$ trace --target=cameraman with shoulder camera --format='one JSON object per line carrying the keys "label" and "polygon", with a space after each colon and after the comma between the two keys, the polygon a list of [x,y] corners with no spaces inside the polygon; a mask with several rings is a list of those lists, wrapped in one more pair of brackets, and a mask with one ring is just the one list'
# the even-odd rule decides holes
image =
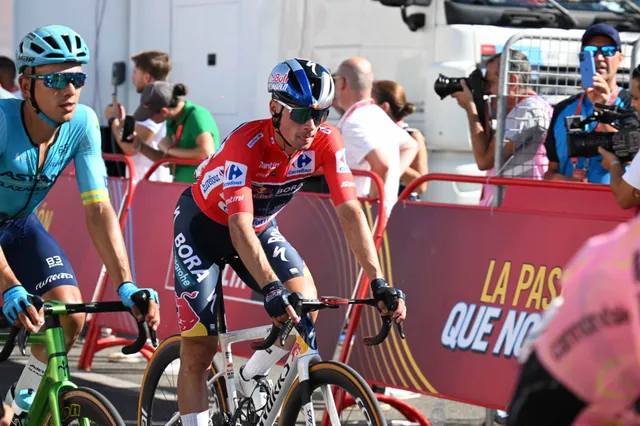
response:
{"label": "cameraman with shoulder camera", "polygon": [[[568,156],[567,131],[565,124],[565,117],[574,116],[580,116],[587,117],[600,108],[594,105],[598,103],[623,107],[628,107],[631,99],[629,92],[617,85],[616,76],[619,67],[623,60],[622,47],[618,31],[607,24],[599,23],[588,28],[583,35],[581,49],[595,51],[594,59],[597,73],[593,76],[593,87],[587,88],[583,93],[571,97],[557,104],[554,110],[550,131],[546,138],[545,145],[549,162],[549,169],[544,179],[575,181],[586,181],[594,183],[610,183],[610,175],[602,161],[602,156],[572,159]],[[617,131],[612,126],[592,123],[586,130],[591,131]]]}
{"label": "cameraman with shoulder camera", "polygon": [[[612,191],[616,197],[617,202],[622,208],[627,209],[640,205],[640,157],[636,155],[632,161],[626,173],[624,168],[617,156],[601,147],[598,150],[602,156],[602,165],[610,174],[610,186]],[[631,106],[636,112],[640,112],[640,65],[634,69],[632,74],[631,87]]]}
{"label": "cameraman with shoulder camera", "polygon": [[[505,125],[504,159],[509,161],[508,167],[513,168],[514,176],[542,179],[546,168],[546,158],[542,143],[549,127],[552,110],[550,105],[529,87],[531,71],[531,65],[525,54],[517,50],[509,50],[509,79],[507,105],[507,115]],[[466,112],[472,140],[472,147],[476,163],[480,170],[487,170],[489,176],[494,175],[495,153],[495,136],[490,127],[487,107],[484,113],[487,123],[483,125],[474,96],[466,81],[460,81],[463,90],[450,94]],[[483,88],[486,95],[497,95],[499,87],[500,53],[487,60]],[[484,185],[480,205],[487,205],[492,199],[493,185]],[[491,100],[492,110],[496,112],[497,98],[493,96]]]}

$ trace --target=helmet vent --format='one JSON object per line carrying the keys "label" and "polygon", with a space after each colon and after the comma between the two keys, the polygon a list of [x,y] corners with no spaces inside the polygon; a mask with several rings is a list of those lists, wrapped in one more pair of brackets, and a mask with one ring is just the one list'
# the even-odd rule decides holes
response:
{"label": "helmet vent", "polygon": [[82,43],[80,37],[76,36],[75,37],[76,45],[76,49],[80,49],[82,45]]}
{"label": "helmet vent", "polygon": [[30,45],[32,51],[38,54],[42,54],[44,51],[44,49],[35,43],[31,43],[31,47]]}
{"label": "helmet vent", "polygon": [[44,56],[47,58],[64,58],[64,55],[59,53],[49,53]]}
{"label": "helmet vent", "polygon": [[62,38],[66,46],[68,51],[72,51],[73,50],[71,44],[71,40],[69,36],[67,35],[63,35]]}
{"label": "helmet vent", "polygon": [[42,39],[45,41],[45,42],[55,49],[60,49],[60,47],[59,45],[52,36],[47,36]]}

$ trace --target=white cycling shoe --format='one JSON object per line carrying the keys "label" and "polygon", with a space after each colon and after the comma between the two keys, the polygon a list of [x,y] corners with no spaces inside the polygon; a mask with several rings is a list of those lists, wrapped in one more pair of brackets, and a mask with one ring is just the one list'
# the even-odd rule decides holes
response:
{"label": "white cycling shoe", "polygon": [[271,380],[268,380],[266,376],[255,376],[249,379],[244,379],[243,372],[244,366],[242,366],[235,378],[236,391],[244,397],[252,399],[254,410],[258,412],[266,408],[267,402],[271,392],[273,384]]}

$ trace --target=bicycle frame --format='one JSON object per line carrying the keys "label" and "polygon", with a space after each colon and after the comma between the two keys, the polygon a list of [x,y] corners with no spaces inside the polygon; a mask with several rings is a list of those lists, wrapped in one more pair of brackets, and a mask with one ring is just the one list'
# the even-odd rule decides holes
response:
{"label": "bicycle frame", "polygon": [[[307,315],[301,319],[300,326],[296,326],[298,333],[295,344],[290,353],[280,375],[268,400],[267,405],[257,426],[273,426],[286,398],[297,378],[301,384],[310,379],[310,367],[312,363],[322,360],[318,351],[315,338],[315,329],[311,316]],[[224,356],[226,366],[223,371],[217,372],[208,382],[208,387],[224,375],[226,379],[227,397],[227,405],[230,416],[236,412],[238,399],[235,386],[231,345],[239,342],[262,339],[269,334],[273,325],[268,325],[224,333],[220,333],[219,340]],[[302,387],[309,390],[309,395],[303,395],[305,417],[307,426],[315,426],[315,418],[309,387]],[[329,388],[326,386],[321,389],[333,421],[337,419],[337,411],[333,397]],[[175,413],[166,425],[173,425],[179,419],[179,413]]]}
{"label": "bicycle frame", "polygon": [[[29,343],[34,344],[45,344],[48,360],[47,367],[43,379],[38,388],[28,415],[23,422],[23,426],[38,426],[43,425],[47,414],[51,412],[51,425],[56,426],[61,426],[62,422],[71,415],[76,416],[80,413],[65,412],[60,414],[59,395],[65,389],[74,389],[78,387],[69,379],[69,368],[66,350],[64,333],[58,316],[51,316],[45,318],[46,330],[42,333],[34,333],[29,336]],[[84,419],[80,425],[89,426],[88,420]],[[7,340],[5,333],[0,340]]]}

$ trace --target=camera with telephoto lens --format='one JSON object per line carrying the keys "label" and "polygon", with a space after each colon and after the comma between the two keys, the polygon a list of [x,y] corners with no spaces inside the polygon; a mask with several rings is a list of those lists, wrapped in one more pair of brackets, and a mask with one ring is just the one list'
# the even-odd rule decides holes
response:
{"label": "camera with telephoto lens", "polygon": [[[567,153],[570,158],[582,157],[587,158],[599,156],[598,148],[602,147],[615,155],[623,163],[633,160],[640,148],[640,124],[637,119],[636,112],[632,109],[625,109],[620,107],[601,104],[595,104],[599,109],[586,118],[579,116],[565,116],[565,127],[567,131]],[[585,132],[587,125],[595,122],[609,125],[615,128],[618,132]]]}
{"label": "camera with telephoto lens", "polygon": [[464,91],[460,82],[464,80],[471,93],[478,112],[478,118],[486,132],[488,130],[485,126],[489,125],[486,120],[491,118],[486,116],[485,101],[484,97],[485,93],[484,82],[484,77],[482,71],[478,67],[470,73],[468,77],[459,77],[455,78],[446,76],[440,73],[434,84],[434,89],[436,93],[442,100],[456,92]]}

